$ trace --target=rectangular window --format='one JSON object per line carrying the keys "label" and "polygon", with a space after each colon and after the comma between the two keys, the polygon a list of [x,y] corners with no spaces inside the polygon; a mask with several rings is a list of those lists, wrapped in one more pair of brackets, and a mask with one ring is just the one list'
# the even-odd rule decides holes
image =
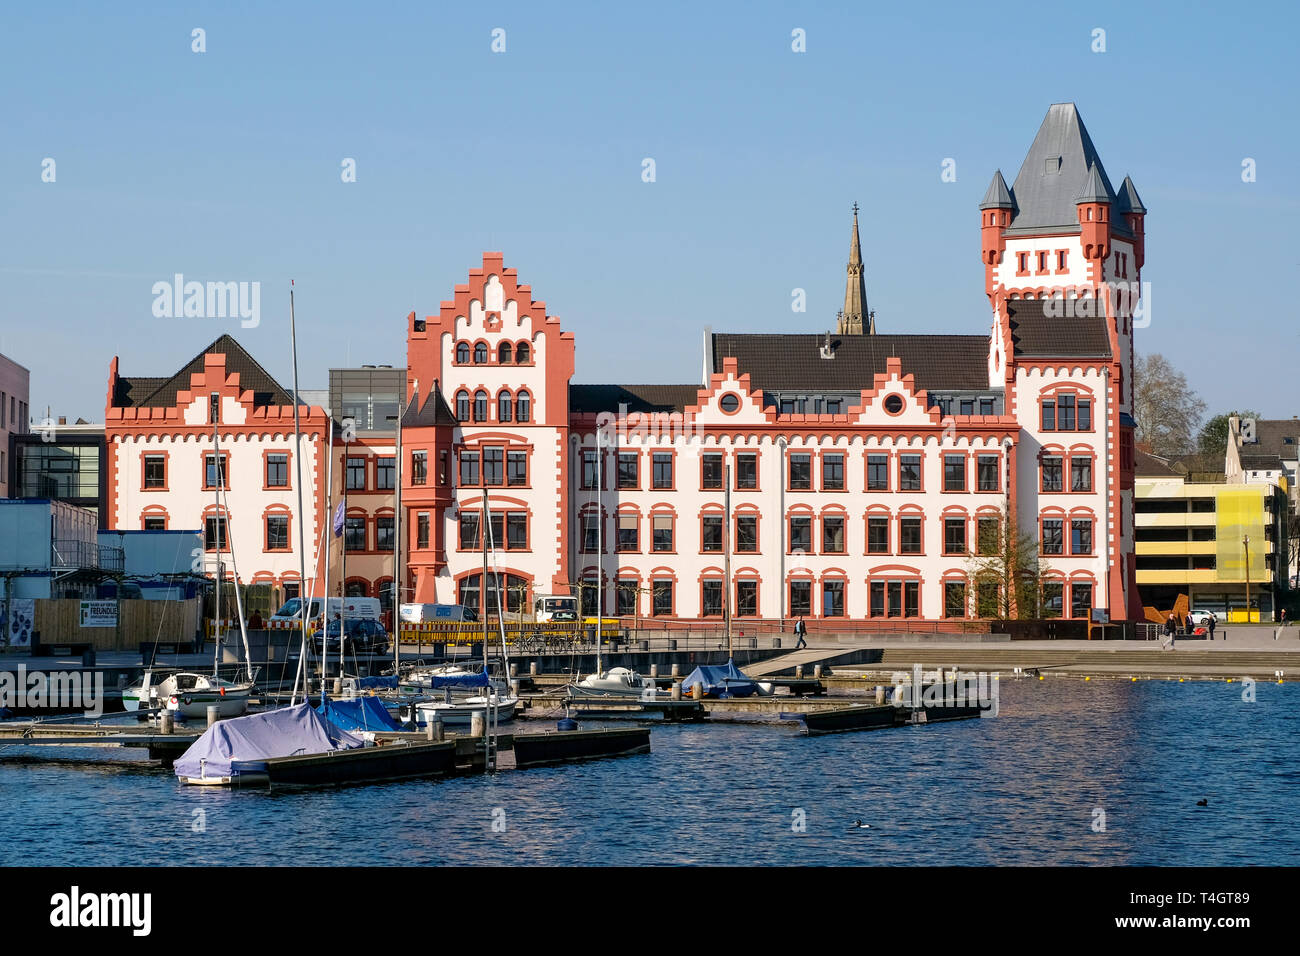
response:
{"label": "rectangular window", "polygon": [[789,455],[789,489],[794,490],[812,490],[812,474],[811,455],[806,453],[797,453]]}
{"label": "rectangular window", "polygon": [[1067,258],[1068,254],[1067,250],[1058,250],[1057,253],[1058,260],[1057,267],[1057,272],[1063,272],[1067,271]]}
{"label": "rectangular window", "polygon": [[581,488],[585,490],[595,490],[597,486],[597,475],[598,465],[597,452],[593,450],[583,450],[582,455]]}
{"label": "rectangular window", "polygon": [[1042,460],[1041,491],[1046,492],[1059,492],[1063,490],[1063,465],[1062,458],[1058,456],[1044,456]]}
{"label": "rectangular window", "polygon": [[489,524],[487,528],[488,538],[486,543],[489,548],[505,548],[505,515],[501,513],[490,513],[489,518]]}
{"label": "rectangular window", "polygon": [[965,617],[967,598],[965,582],[950,581],[944,583],[944,617],[949,618],[958,618]]}
{"label": "rectangular window", "polygon": [[377,457],[376,462],[376,489],[381,490],[393,490],[395,486],[396,466],[394,457]]}
{"label": "rectangular window", "polygon": [[620,616],[632,616],[637,613],[638,581],[627,579],[616,579],[615,586],[615,613]]}
{"label": "rectangular window", "polygon": [[459,485],[463,487],[476,486],[480,484],[480,459],[479,452],[462,450],[459,455]]}
{"label": "rectangular window", "polygon": [[394,519],[390,516],[381,516],[376,518],[376,550],[391,553],[394,549]]}
{"label": "rectangular window", "polygon": [[345,549],[349,551],[362,552],[366,550],[366,521],[365,517],[345,517]]}
{"label": "rectangular window", "polygon": [[527,453],[520,451],[509,451],[506,457],[507,485],[517,487],[527,486],[528,482],[527,465]]}
{"label": "rectangular window", "polygon": [[872,617],[883,617],[885,613],[885,582],[881,581],[871,581],[869,589],[869,615]]}
{"label": "rectangular window", "polygon": [[758,615],[758,582],[753,580],[738,580],[736,584],[736,617],[754,617]]}
{"label": "rectangular window", "polygon": [[506,546],[508,550],[528,550],[528,515],[523,512],[509,512],[506,516]]}
{"label": "rectangular window", "polygon": [[903,589],[903,596],[904,600],[903,609],[903,616],[911,618],[919,616],[919,582],[915,581],[904,582]]}
{"label": "rectangular window", "polygon": [[701,454],[701,490],[721,490],[723,486],[723,457],[721,453],[710,453]]}
{"label": "rectangular window", "polygon": [[944,554],[966,554],[966,518],[944,518]]}
{"label": "rectangular window", "polygon": [[1087,555],[1092,553],[1092,521],[1088,519],[1072,519],[1071,524],[1071,553],[1077,555]]}
{"label": "rectangular window", "polygon": [[652,608],[654,616],[671,616],[673,609],[673,582],[669,580],[654,580],[652,584]]}
{"label": "rectangular window", "polygon": [[1073,583],[1071,587],[1071,617],[1085,619],[1090,618],[1093,602],[1092,590],[1094,586],[1084,583]]}
{"label": "rectangular window", "polygon": [[[445,448],[439,451],[439,465],[438,482],[440,486],[446,486],[448,479],[448,452]],[[424,467],[425,463],[422,456],[421,463],[420,484],[424,484]],[[423,452],[418,453],[423,456]]]}
{"label": "rectangular window", "polygon": [[737,515],[736,520],[735,551],[742,553],[754,553],[758,551],[758,539],[757,535],[758,515]]}
{"label": "rectangular window", "polygon": [[226,521],[225,516],[208,516],[205,520],[205,550],[228,550],[228,545]]}
{"label": "rectangular window", "polygon": [[211,393],[209,400],[209,413],[208,424],[215,424],[220,422],[220,409],[221,405],[219,393]]}
{"label": "rectangular window", "polygon": [[903,610],[903,590],[901,581],[888,581],[886,590],[887,596],[887,617],[901,617]]}
{"label": "rectangular window", "polygon": [[944,491],[964,491],[966,487],[965,480],[966,456],[961,454],[944,454]]}
{"label": "rectangular window", "polygon": [[812,590],[812,582],[805,580],[790,581],[789,588],[789,612],[792,617],[810,616],[812,612],[811,602]]}
{"label": "rectangular window", "polygon": [[1000,490],[1000,456],[980,454],[977,459],[978,479],[978,490],[982,492],[995,492]]}
{"label": "rectangular window", "polygon": [[1091,400],[1086,398],[1079,398],[1077,404],[1077,429],[1080,431],[1091,431],[1092,427],[1091,416]]}
{"label": "rectangular window", "polygon": [[757,453],[738,453],[736,457],[736,475],[735,486],[737,490],[756,490],[758,486],[757,459]]}
{"label": "rectangular window", "polygon": [[839,453],[824,455],[822,461],[822,472],[823,490],[843,490],[845,486],[844,475],[844,455]]}
{"label": "rectangular window", "polygon": [[417,515],[417,549],[427,549],[429,546],[430,517],[428,512],[419,512]]}
{"label": "rectangular window", "polygon": [[420,486],[425,485],[427,480],[427,451],[423,450],[420,450],[411,452],[411,480],[413,485]]}
{"label": "rectangular window", "polygon": [[634,514],[619,514],[617,518],[617,544],[619,552],[635,552],[639,550],[639,517]]}
{"label": "rectangular window", "polygon": [[1075,492],[1088,492],[1092,490],[1092,458],[1074,457],[1071,460],[1071,490]]}
{"label": "rectangular window", "polygon": [[204,487],[209,489],[219,487],[228,489],[227,474],[228,455],[222,453],[219,464],[216,456],[212,454],[205,454],[205,483]]}
{"label": "rectangular window", "polygon": [[811,516],[794,516],[789,519],[789,548],[791,552],[808,552],[812,550],[811,544],[812,520]]}
{"label": "rectangular window", "polygon": [[593,514],[582,515],[582,526],[583,530],[582,549],[583,553],[596,553],[600,547],[599,535],[600,531],[598,515]]}
{"label": "rectangular window", "polygon": [[1045,519],[1042,523],[1043,527],[1042,536],[1042,553],[1046,555],[1063,555],[1063,519]]}
{"label": "rectangular window", "polygon": [[460,511],[460,540],[457,547],[464,551],[478,551],[478,511]]}
{"label": "rectangular window", "polygon": [[1056,405],[1054,399],[1044,399],[1041,403],[1041,431],[1056,431]]}
{"label": "rectangular window", "polygon": [[144,462],[144,490],[166,488],[166,455],[146,455]]}
{"label": "rectangular window", "polygon": [[499,448],[483,448],[483,484],[497,486],[505,484],[505,449]]}
{"label": "rectangular window", "polygon": [[346,490],[364,490],[366,486],[366,459],[362,457],[348,457],[346,461]]}
{"label": "rectangular window", "polygon": [[674,520],[671,515],[652,515],[653,536],[652,547],[655,552],[670,552],[674,551],[673,534],[673,526]]}
{"label": "rectangular window", "polygon": [[845,519],[841,516],[824,516],[822,520],[823,532],[823,543],[822,552],[833,554],[845,553]]}
{"label": "rectangular window", "polygon": [[867,459],[867,491],[889,491],[888,472],[889,459],[887,455],[881,454],[868,454]]}
{"label": "rectangular window", "polygon": [[701,611],[703,617],[720,617],[723,613],[723,581],[719,579],[706,579],[701,582]]}
{"label": "rectangular window", "polygon": [[1066,393],[1057,395],[1057,424],[1058,430],[1067,431],[1075,430],[1075,395]]}
{"label": "rectangular window", "polygon": [[1041,613],[1044,618],[1060,618],[1063,613],[1063,603],[1064,585],[1058,581],[1043,582],[1042,589],[1042,604]]}
{"label": "rectangular window", "polygon": [[991,398],[981,398],[979,401],[979,414],[983,416],[991,416],[995,414],[994,409],[994,400]]}
{"label": "rectangular window", "polygon": [[899,521],[899,554],[922,554],[922,519],[918,517],[901,517]]}
{"label": "rectangular window", "polygon": [[144,531],[161,531],[166,530],[166,518],[154,516],[144,516],[142,526]]}
{"label": "rectangular window", "polygon": [[977,543],[978,553],[982,556],[990,556],[998,554],[1000,546],[1000,519],[996,517],[979,517],[977,521]]}
{"label": "rectangular window", "polygon": [[921,471],[922,463],[922,456],[918,454],[904,454],[899,456],[899,490],[904,491],[919,491],[922,487],[922,475]]}
{"label": "rectangular window", "polygon": [[270,551],[281,550],[289,550],[289,516],[282,514],[271,514],[266,517],[266,550]]}
{"label": "rectangular window", "polygon": [[824,581],[822,585],[823,591],[823,617],[843,617],[845,612],[845,581]]}
{"label": "rectangular window", "polygon": [[[890,519],[884,515],[879,517],[867,517],[867,550],[869,554],[889,554],[889,527]],[[909,519],[915,521],[919,524],[919,519]]]}
{"label": "rectangular window", "polygon": [[961,399],[959,404],[960,414],[964,416],[969,416],[974,414],[975,403],[973,399]]}
{"label": "rectangular window", "polygon": [[673,471],[673,454],[657,452],[653,454],[652,463],[653,470],[652,479],[654,489],[661,490],[673,489],[674,484]]}
{"label": "rectangular window", "polygon": [[635,452],[619,452],[617,456],[617,488],[625,490],[635,490],[639,488],[639,454]]}
{"label": "rectangular window", "polygon": [[701,538],[701,550],[705,552],[721,552],[723,548],[723,515],[707,515],[702,517]]}

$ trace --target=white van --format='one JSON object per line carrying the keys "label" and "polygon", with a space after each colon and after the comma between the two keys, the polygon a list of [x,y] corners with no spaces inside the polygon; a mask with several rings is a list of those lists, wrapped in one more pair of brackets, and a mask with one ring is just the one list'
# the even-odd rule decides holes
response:
{"label": "white van", "polygon": [[473,609],[456,604],[404,603],[399,606],[399,620],[406,623],[457,622],[461,621],[470,622],[477,622],[477,616]]}
{"label": "white van", "polygon": [[[331,597],[327,599],[330,619],[340,618],[345,621],[352,620],[371,620],[377,622],[381,621],[381,606],[378,598],[362,597]],[[269,620],[273,622],[298,622],[302,603],[298,598],[291,598]],[[316,597],[311,600],[309,621],[320,624],[324,598]]]}

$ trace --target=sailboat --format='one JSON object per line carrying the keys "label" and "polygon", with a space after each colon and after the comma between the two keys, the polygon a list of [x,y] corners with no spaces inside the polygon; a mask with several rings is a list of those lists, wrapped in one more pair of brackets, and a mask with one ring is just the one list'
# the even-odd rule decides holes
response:
{"label": "sailboat", "polygon": [[[444,699],[423,701],[405,709],[408,717],[419,726],[438,719],[448,726],[463,726],[471,724],[476,714],[483,714],[486,724],[494,718],[499,723],[513,720],[519,701],[518,697],[489,675],[488,568],[489,551],[494,548],[486,489],[482,501],[483,569],[482,588],[483,612],[483,670],[477,674],[468,672],[436,674],[428,673],[429,689],[444,689]],[[505,648],[503,595],[499,585],[495,589],[503,654]],[[482,687],[480,694],[457,699],[453,696],[453,687]]]}
{"label": "sailboat", "polygon": [[[600,519],[597,528],[597,602],[596,667],[595,672],[567,686],[566,690],[569,698],[603,698],[614,697],[653,700],[657,694],[657,684],[653,679],[644,677],[631,668],[619,667],[603,670],[601,653],[604,625],[603,592],[603,538],[604,520]],[[597,492],[597,515],[602,514],[601,495],[603,483],[603,459],[599,429],[596,434],[597,444],[596,480]]]}

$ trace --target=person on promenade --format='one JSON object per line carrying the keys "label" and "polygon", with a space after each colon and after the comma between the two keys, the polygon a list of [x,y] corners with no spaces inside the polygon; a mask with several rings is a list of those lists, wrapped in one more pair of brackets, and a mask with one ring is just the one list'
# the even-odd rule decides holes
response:
{"label": "person on promenade", "polygon": [[1173,647],[1177,625],[1175,613],[1172,610],[1165,623],[1165,633],[1169,641],[1168,649],[1172,649]]}
{"label": "person on promenade", "polygon": [[807,643],[805,639],[806,635],[806,624],[801,616],[794,626],[794,632],[797,638],[796,650],[806,647]]}
{"label": "person on promenade", "polygon": [[1217,622],[1217,615],[1211,614],[1208,619],[1207,623],[1208,635],[1210,641],[1213,641]]}
{"label": "person on promenade", "polygon": [[1194,625],[1193,620],[1189,611],[1185,616],[1184,621],[1184,634],[1191,636],[1194,632]]}
{"label": "person on promenade", "polygon": [[259,630],[264,629],[265,625],[263,620],[259,612],[254,609],[252,616],[248,619],[247,624],[248,628],[254,630]]}

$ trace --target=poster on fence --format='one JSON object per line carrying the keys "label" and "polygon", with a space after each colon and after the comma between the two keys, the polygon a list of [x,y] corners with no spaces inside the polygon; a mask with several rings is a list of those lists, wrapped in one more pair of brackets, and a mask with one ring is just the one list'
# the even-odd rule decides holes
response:
{"label": "poster on fence", "polygon": [[0,618],[3,622],[3,631],[0,631],[0,645],[15,647],[30,647],[35,615],[35,599],[13,599],[8,602],[8,613],[5,617],[5,606],[0,603]]}
{"label": "poster on fence", "polygon": [[90,601],[82,600],[80,604],[80,626],[84,628],[116,627],[118,618],[118,606],[116,600],[94,600]]}

